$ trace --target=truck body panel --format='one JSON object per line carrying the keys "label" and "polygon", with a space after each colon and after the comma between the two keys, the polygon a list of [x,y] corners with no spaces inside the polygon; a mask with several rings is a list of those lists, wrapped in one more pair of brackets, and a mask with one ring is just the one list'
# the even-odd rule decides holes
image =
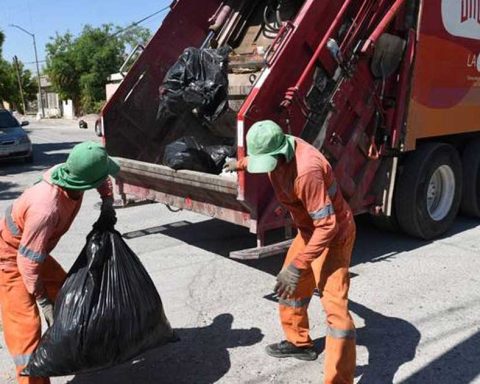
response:
{"label": "truck body panel", "polygon": [[415,66],[412,76],[412,90],[407,122],[407,132],[405,142],[407,151],[414,149],[418,139],[471,132],[478,132],[480,128],[480,63],[479,59],[480,49],[480,32],[478,2],[463,1],[433,0],[422,2],[421,20],[419,24]]}
{"label": "truck body panel", "polygon": [[260,16],[267,1],[254,2],[242,0],[232,2],[177,0],[166,18],[102,112],[103,128],[107,150],[121,161],[122,169],[117,181],[121,195],[128,194],[191,210],[247,227],[261,239],[265,231],[290,224],[288,216],[276,200],[267,176],[240,172],[232,178],[189,171],[174,171],[162,165],[162,146],[178,137],[189,122],[180,120],[167,128],[157,126],[158,89],[167,71],[186,47],[199,47],[213,35],[209,27],[224,10],[225,4],[233,5],[231,13],[215,38],[218,44],[233,44],[239,55],[230,62],[231,68],[240,68],[252,62],[259,67],[247,75],[233,71],[229,75],[230,113],[219,125],[236,129],[237,159],[246,157],[246,135],[252,123],[264,119],[276,120],[288,133],[304,138],[322,151],[332,164],[339,186],[355,213],[370,212],[390,215],[398,164],[405,152],[415,150],[419,140],[479,132],[480,100],[480,7],[473,7],[471,0],[427,0],[334,0],[330,1],[304,0],[292,18],[284,21],[274,37],[261,32],[265,26]]}

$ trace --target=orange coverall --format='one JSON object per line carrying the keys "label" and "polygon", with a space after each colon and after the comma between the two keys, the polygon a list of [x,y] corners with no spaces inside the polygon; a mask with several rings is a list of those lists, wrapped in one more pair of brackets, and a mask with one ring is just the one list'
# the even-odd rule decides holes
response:
{"label": "orange coverall", "polygon": [[[44,174],[42,181],[27,190],[7,208],[4,219],[0,221],[0,306],[6,344],[16,366],[18,384],[50,384],[49,378],[22,377],[18,375],[27,364],[41,337],[41,324],[36,299],[46,294],[53,303],[66,277],[66,273],[50,254],[63,234],[67,231],[77,214],[82,202],[82,198],[75,200],[70,198],[62,188],[50,183],[50,170]],[[107,179],[98,189],[102,198],[113,196],[111,180]]]}
{"label": "orange coverall", "polygon": [[[314,346],[309,334],[308,306],[316,287],[320,295],[322,304],[327,316],[327,329],[325,353],[325,377],[324,382],[328,384],[353,383],[356,362],[355,339],[355,327],[348,310],[349,268],[356,230],[351,210],[338,189],[331,166],[322,154],[315,148],[301,139],[296,138],[295,157],[288,163],[280,161],[275,169],[269,176],[277,198],[290,212],[298,233],[291,246],[284,262],[284,268],[293,263],[302,273],[295,293],[286,300],[280,299],[279,305],[280,319],[287,340],[299,347],[307,347]],[[237,163],[238,169],[246,169],[248,157]]]}

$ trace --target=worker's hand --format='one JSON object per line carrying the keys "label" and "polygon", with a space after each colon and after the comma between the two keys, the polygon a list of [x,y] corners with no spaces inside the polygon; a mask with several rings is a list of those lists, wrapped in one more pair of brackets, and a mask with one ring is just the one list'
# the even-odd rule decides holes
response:
{"label": "worker's hand", "polygon": [[223,169],[227,172],[234,172],[238,170],[237,164],[237,160],[233,159],[231,160],[226,161],[223,167]]}
{"label": "worker's hand", "polygon": [[43,297],[42,297],[37,301],[42,311],[46,321],[48,327],[52,327],[54,320],[54,307],[52,302],[45,296]]}
{"label": "worker's hand", "polygon": [[102,203],[100,216],[94,225],[94,228],[100,230],[112,230],[117,221],[116,215],[115,211],[113,207],[113,198],[105,198]]}
{"label": "worker's hand", "polygon": [[283,269],[277,276],[277,282],[274,290],[280,298],[285,299],[294,294],[298,284],[301,275],[301,271],[291,263],[287,268]]}

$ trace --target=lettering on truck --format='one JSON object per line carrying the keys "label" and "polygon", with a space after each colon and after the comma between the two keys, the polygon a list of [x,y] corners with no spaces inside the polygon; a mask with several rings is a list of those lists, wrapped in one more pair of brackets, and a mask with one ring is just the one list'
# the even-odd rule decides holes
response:
{"label": "lettering on truck", "polygon": [[447,32],[453,36],[474,39],[480,39],[480,0],[442,0],[441,11],[442,9],[442,18],[444,26]]}

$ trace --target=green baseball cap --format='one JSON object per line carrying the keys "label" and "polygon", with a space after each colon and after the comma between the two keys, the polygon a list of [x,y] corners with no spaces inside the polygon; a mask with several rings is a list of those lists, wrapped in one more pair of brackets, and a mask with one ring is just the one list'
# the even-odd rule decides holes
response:
{"label": "green baseball cap", "polygon": [[109,175],[115,176],[120,171],[120,166],[113,159],[109,157],[105,149],[101,144],[90,141],[77,144],[70,153],[65,163],[59,165],[52,171],[51,178],[52,183],[61,187],[68,189],[82,191],[98,187]]}
{"label": "green baseball cap", "polygon": [[287,162],[291,161],[294,155],[295,147],[295,140],[293,136],[285,134],[278,124],[270,120],[264,120],[253,124],[249,130],[246,137],[248,161],[247,170],[251,173],[265,173],[273,171],[276,167],[278,162],[278,155],[284,155]]}

